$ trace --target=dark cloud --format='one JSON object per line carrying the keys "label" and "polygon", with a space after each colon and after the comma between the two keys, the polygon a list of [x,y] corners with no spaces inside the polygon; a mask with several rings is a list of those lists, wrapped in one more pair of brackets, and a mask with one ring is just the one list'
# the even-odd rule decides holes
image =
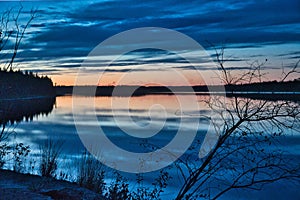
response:
{"label": "dark cloud", "polygon": [[29,70],[27,71],[31,71],[35,73],[39,73],[54,72],[59,72],[59,70],[55,69],[36,69],[32,70]]}
{"label": "dark cloud", "polygon": [[[281,0],[248,0],[244,1],[230,0],[211,0],[191,1],[187,2],[176,0],[157,1],[149,0],[137,2],[133,0],[126,1],[119,0],[112,1],[60,2],[52,2],[51,6],[44,4],[38,9],[40,17],[32,24],[25,42],[21,47],[24,51],[19,56],[23,62],[39,59],[44,60],[52,60],[62,58],[69,58],[60,64],[54,62],[52,67],[77,68],[83,60],[75,60],[71,58],[86,56],[96,45],[113,35],[132,28],[145,27],[162,27],[177,30],[190,36],[208,49],[212,49],[209,43],[219,44],[224,43],[231,49],[263,48],[269,45],[294,43],[299,45],[300,31],[300,1],[296,0],[285,1]],[[147,63],[169,62],[184,63],[181,59],[168,58],[160,59],[154,60],[148,59]],[[162,55],[153,51],[145,51],[135,54],[144,58],[149,58]],[[140,60],[135,63],[119,62],[113,65],[126,66],[124,65],[146,64]],[[291,54],[288,58],[295,59],[299,58],[298,54]],[[233,62],[244,61],[246,59],[234,59],[228,60]],[[35,6],[34,2],[28,4]],[[290,53],[283,52],[282,55]],[[31,49],[39,49],[38,51]]]}
{"label": "dark cloud", "polygon": [[291,59],[300,59],[300,55],[296,56],[288,57]]}
{"label": "dark cloud", "polygon": [[300,55],[300,51],[294,51],[290,52],[282,54],[278,54],[278,56],[287,56]]}
{"label": "dark cloud", "polygon": [[[184,2],[158,1],[146,1],[142,3],[137,3],[134,1],[115,1],[95,3],[66,14],[66,22],[59,24],[50,25],[49,30],[46,32],[37,36],[34,41],[42,41],[46,40],[54,42],[59,42],[91,46],[97,44],[112,35],[128,29],[148,26],[163,27],[181,30],[183,32],[191,35],[196,39],[201,41],[206,40],[213,41],[224,41],[228,40],[229,43],[245,43],[276,41],[298,41],[299,33],[281,29],[276,25],[292,25],[292,27],[299,26],[300,17],[298,13],[299,9],[299,2],[291,0],[288,4],[284,1],[274,0],[276,1],[249,1],[243,4],[237,1],[192,1],[188,3]],[[90,22],[93,25],[87,26]]]}
{"label": "dark cloud", "polygon": [[[218,66],[214,67],[209,66],[211,67],[202,66],[200,67],[188,65],[189,66],[184,66],[176,67],[176,68],[184,70],[193,70],[210,71],[218,69],[218,70],[222,70],[223,69],[216,67]],[[249,66],[241,66],[237,67],[226,67],[227,70],[249,70],[252,68]]]}
{"label": "dark cloud", "polygon": [[39,28],[42,27],[46,27],[46,24],[31,24],[30,27],[35,27]]}

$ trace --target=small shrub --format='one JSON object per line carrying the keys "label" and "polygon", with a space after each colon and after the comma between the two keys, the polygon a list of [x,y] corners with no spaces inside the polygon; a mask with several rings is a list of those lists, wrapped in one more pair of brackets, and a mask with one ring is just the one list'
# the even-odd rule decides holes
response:
{"label": "small shrub", "polygon": [[13,162],[14,160],[13,170],[16,172],[21,172],[24,167],[25,159],[28,155],[30,152],[30,147],[28,146],[26,146],[22,143],[18,143],[14,146],[13,151]]}
{"label": "small shrub", "polygon": [[40,147],[41,155],[40,172],[42,176],[49,177],[54,177],[57,169],[58,163],[58,159],[61,152],[62,146],[63,143],[59,141],[54,142],[52,139],[50,139],[46,141],[43,146]]}
{"label": "small shrub", "polygon": [[168,182],[171,178],[168,172],[164,170],[161,170],[159,175],[152,184],[152,186],[151,188],[147,187],[144,187],[142,183],[143,183],[144,179],[142,174],[138,174],[137,177],[138,188],[130,193],[130,199],[138,200],[142,200],[146,199],[149,200],[153,200],[160,199],[161,194],[165,191],[164,190],[167,186]]}
{"label": "small shrub", "polygon": [[6,144],[0,144],[0,168],[1,170],[6,162],[6,157],[10,152],[10,146],[9,146]]}
{"label": "small shrub", "polygon": [[82,155],[80,161],[78,175],[77,181],[79,185],[87,188],[96,192],[100,194],[103,194],[105,189],[105,184],[104,179],[105,173],[103,169],[103,165],[92,156],[92,155],[85,151]]}
{"label": "small shrub", "polygon": [[129,185],[127,180],[123,177],[116,171],[114,173],[116,178],[111,184],[108,188],[108,192],[105,195],[106,198],[110,200],[121,199],[131,199],[130,196],[129,189]]}

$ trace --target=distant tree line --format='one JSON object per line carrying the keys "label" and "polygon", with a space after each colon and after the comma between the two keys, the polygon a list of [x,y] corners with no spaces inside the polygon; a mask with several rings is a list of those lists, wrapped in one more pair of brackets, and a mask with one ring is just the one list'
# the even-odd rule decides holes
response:
{"label": "distant tree line", "polygon": [[52,80],[46,76],[38,76],[37,74],[33,74],[33,72],[26,72],[28,71],[23,72],[19,70],[18,71],[10,70],[6,70],[0,69],[0,99],[18,99],[22,98],[45,97],[55,97],[55,91]]}
{"label": "distant tree line", "polygon": [[[288,98],[299,99],[300,85],[300,79],[294,79],[296,80],[281,82],[276,81],[266,82],[260,82],[241,84],[212,85],[198,85],[192,86],[193,91],[202,95],[209,94],[209,92],[226,92],[226,95],[230,97],[233,96],[239,96],[246,95],[249,97],[264,97],[266,92],[273,95],[272,96],[268,95],[269,99],[270,98],[278,99],[279,97]],[[167,94],[172,95],[174,90],[178,93],[185,93],[191,91],[191,86],[155,86],[121,85],[119,86],[76,86],[77,90],[76,95],[88,96],[92,95],[101,96],[137,96],[161,94]],[[73,93],[73,86],[58,86],[55,88],[57,96],[70,95]],[[257,95],[252,93],[264,93],[261,95]],[[247,94],[239,94],[244,91]],[[90,92],[95,90],[95,94]],[[287,94],[283,96],[282,92]],[[114,90],[118,87],[117,91]],[[276,95],[279,91],[280,94]]]}
{"label": "distant tree line", "polygon": [[225,88],[227,92],[234,91],[243,91],[247,92],[251,91],[262,92],[300,92],[300,80],[298,79],[294,79],[293,81],[277,82],[279,81],[264,82],[260,82],[248,84],[232,85],[225,85]]}

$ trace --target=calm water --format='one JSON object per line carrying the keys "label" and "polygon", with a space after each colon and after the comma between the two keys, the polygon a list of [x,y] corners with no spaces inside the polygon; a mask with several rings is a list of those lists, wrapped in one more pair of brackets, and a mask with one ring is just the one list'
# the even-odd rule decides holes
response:
{"label": "calm water", "polygon": [[[151,151],[148,145],[146,149],[143,143],[154,144],[156,148],[162,147],[166,145],[173,139],[177,132],[179,127],[186,132],[196,132],[198,140],[202,140],[209,124],[209,120],[202,116],[209,115],[210,110],[203,101],[207,100],[208,96],[197,96],[199,109],[195,110],[193,106],[188,106],[188,103],[183,107],[175,96],[163,95],[151,95],[139,97],[131,97],[129,101],[129,110],[120,104],[111,105],[111,102],[115,102],[127,101],[127,98],[117,97],[96,97],[95,99],[90,97],[73,97],[69,96],[61,97],[57,97],[53,108],[49,108],[35,115],[31,114],[27,119],[10,127],[16,132],[12,142],[22,142],[31,147],[31,160],[38,162],[38,156],[40,152],[40,146],[48,139],[63,141],[63,148],[58,172],[63,172],[69,174],[69,180],[74,180],[77,172],[76,163],[78,158],[85,149],[77,133],[73,115],[72,98],[76,98],[76,108],[82,115],[75,123],[88,127],[101,126],[103,130],[110,140],[123,149],[134,152],[143,152]],[[227,197],[231,199],[235,197],[238,199],[256,199],[257,195],[263,199],[268,199],[270,196],[290,198],[300,195],[294,183],[280,182],[267,187],[263,192],[249,192],[242,191],[229,193]],[[283,148],[290,151],[289,156],[300,157],[300,141],[298,135],[289,136]],[[182,180],[176,171],[170,170],[173,177],[168,190],[164,195],[166,199],[171,198],[173,193],[172,190],[178,190],[178,186]],[[142,138],[130,136],[126,134],[126,130],[130,129],[133,123],[140,128],[137,132],[141,134],[146,134]],[[147,129],[151,124],[151,129],[155,129],[159,130],[156,135],[147,139],[147,133],[143,131]],[[155,176],[155,173],[148,173],[144,175],[146,182],[151,182]],[[198,155],[198,149],[186,153],[196,159]],[[135,175],[123,173],[134,184]],[[185,102],[189,102],[191,97],[187,95],[182,96]],[[97,121],[91,120],[91,118],[95,113],[97,117]],[[95,108],[87,102],[95,101]],[[107,179],[108,181],[114,173],[109,173]],[[195,127],[194,119],[200,123]],[[118,121],[114,120],[117,115]],[[93,134],[88,132],[88,128],[86,134]],[[185,123],[181,123],[183,119]],[[130,116],[128,119],[128,112]]]}

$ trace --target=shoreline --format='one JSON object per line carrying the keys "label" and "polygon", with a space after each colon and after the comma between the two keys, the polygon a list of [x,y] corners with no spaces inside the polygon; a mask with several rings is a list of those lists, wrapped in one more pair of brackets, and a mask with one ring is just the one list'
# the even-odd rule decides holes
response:
{"label": "shoreline", "polygon": [[82,187],[75,183],[63,180],[59,180],[54,178],[50,178],[44,177],[38,175],[26,174],[18,173],[10,170],[6,170],[0,169],[0,199],[28,200],[35,199],[89,199],[106,200],[103,196],[90,190],[86,188]]}

